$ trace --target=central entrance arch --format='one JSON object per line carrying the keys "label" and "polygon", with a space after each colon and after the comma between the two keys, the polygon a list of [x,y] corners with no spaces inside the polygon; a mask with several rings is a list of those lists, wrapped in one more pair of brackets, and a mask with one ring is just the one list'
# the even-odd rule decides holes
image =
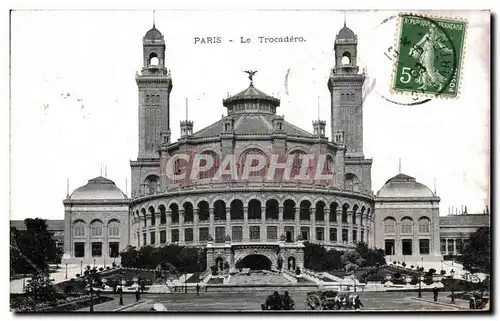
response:
{"label": "central entrance arch", "polygon": [[242,265],[246,268],[248,268],[251,270],[271,270],[272,263],[270,259],[263,255],[257,254],[252,254],[245,257],[241,260]]}

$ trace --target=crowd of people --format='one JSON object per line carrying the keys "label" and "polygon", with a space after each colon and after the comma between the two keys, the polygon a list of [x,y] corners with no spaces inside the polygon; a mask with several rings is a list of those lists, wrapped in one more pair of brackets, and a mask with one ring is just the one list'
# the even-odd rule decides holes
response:
{"label": "crowd of people", "polygon": [[261,305],[263,311],[264,310],[294,310],[295,308],[295,304],[293,300],[289,295],[288,291],[285,291],[283,295],[280,295],[278,291],[274,291],[273,295],[268,296],[265,303]]}

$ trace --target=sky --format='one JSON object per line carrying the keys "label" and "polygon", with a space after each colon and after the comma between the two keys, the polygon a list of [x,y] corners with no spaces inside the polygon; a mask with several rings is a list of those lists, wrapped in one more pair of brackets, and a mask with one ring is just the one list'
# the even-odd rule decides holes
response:
{"label": "sky", "polygon": [[[130,195],[130,160],[137,159],[138,99],[135,73],[142,68],[142,37],[152,27],[153,11],[126,10],[118,11],[41,10],[37,11],[14,11],[11,16],[11,90],[10,94],[11,140],[11,219],[37,218],[64,219],[62,200],[67,196],[67,178],[70,192],[101,173],[101,164],[106,164],[107,176]],[[185,118],[185,98],[189,98],[189,116],[196,131],[218,120],[226,112],[221,100],[248,87],[248,78],[241,70],[258,69],[254,82],[257,88],[282,99],[278,112],[289,122],[312,132],[312,121],[318,118],[318,95],[319,99],[319,118],[326,120],[330,129],[330,106],[327,80],[334,63],[333,47],[335,36],[344,23],[344,11],[262,11],[228,10],[224,11],[156,10],[155,25],[164,34],[166,43],[166,65],[171,71],[173,82],[170,125],[174,141],[180,136],[179,122]],[[490,68],[489,45],[490,29],[488,12],[432,12],[436,15],[461,17],[468,21],[465,55],[462,68],[460,97],[455,99],[435,99],[422,105],[406,106],[391,103],[381,96],[401,102],[412,101],[409,97],[390,94],[392,62],[383,54],[395,41],[397,27],[396,19],[381,23],[396,13],[387,11],[348,11],[345,15],[347,24],[358,36],[358,65],[367,72],[367,88],[364,99],[364,155],[373,159],[372,188],[376,193],[387,180],[397,174],[400,158],[402,171],[434,190],[434,180],[440,201],[440,215],[447,215],[450,206],[468,205],[468,212],[481,212],[489,200],[489,158]],[[305,38],[303,43],[259,44],[258,36],[269,37],[295,36]],[[194,37],[222,37],[221,44],[194,44]],[[241,43],[240,37],[251,38],[252,43]],[[284,78],[288,75],[286,91]]]}

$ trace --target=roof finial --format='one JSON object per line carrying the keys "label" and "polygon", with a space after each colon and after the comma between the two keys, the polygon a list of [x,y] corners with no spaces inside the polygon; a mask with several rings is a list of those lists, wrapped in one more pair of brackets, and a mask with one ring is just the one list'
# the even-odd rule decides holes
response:
{"label": "roof finial", "polygon": [[401,175],[401,158],[399,158],[399,172]]}
{"label": "roof finial", "polygon": [[69,198],[69,178],[67,178],[67,198]]}
{"label": "roof finial", "polygon": [[101,161],[100,168],[100,175],[102,178],[102,170],[103,164]]}
{"label": "roof finial", "polygon": [[436,177],[434,177],[434,194],[437,195],[436,190],[437,192],[436,184],[437,186],[436,181]]}
{"label": "roof finial", "polygon": [[155,28],[155,10],[153,10],[153,28]]}
{"label": "roof finial", "polygon": [[127,177],[125,177],[125,181],[126,193],[125,193],[127,196],[128,198],[128,181]]}
{"label": "roof finial", "polygon": [[255,70],[244,70],[246,71],[242,71],[248,74],[249,75],[250,85],[251,86],[253,86],[253,76],[259,71]]}
{"label": "roof finial", "polygon": [[103,176],[107,178],[107,166],[105,163],[105,176]]}
{"label": "roof finial", "polygon": [[186,121],[188,120],[188,99],[186,96],[185,101],[185,107]]}
{"label": "roof finial", "polygon": [[344,11],[344,27],[346,27],[346,11]]}

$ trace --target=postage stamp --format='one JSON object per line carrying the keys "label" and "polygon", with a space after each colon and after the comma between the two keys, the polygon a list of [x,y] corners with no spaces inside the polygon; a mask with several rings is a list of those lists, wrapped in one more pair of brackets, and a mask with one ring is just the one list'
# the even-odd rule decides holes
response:
{"label": "postage stamp", "polygon": [[399,14],[396,50],[396,57],[394,65],[391,89],[396,93],[404,93],[419,96],[450,98],[456,98],[460,93],[461,70],[463,61],[467,27],[467,21],[459,19],[435,17],[415,14]]}

